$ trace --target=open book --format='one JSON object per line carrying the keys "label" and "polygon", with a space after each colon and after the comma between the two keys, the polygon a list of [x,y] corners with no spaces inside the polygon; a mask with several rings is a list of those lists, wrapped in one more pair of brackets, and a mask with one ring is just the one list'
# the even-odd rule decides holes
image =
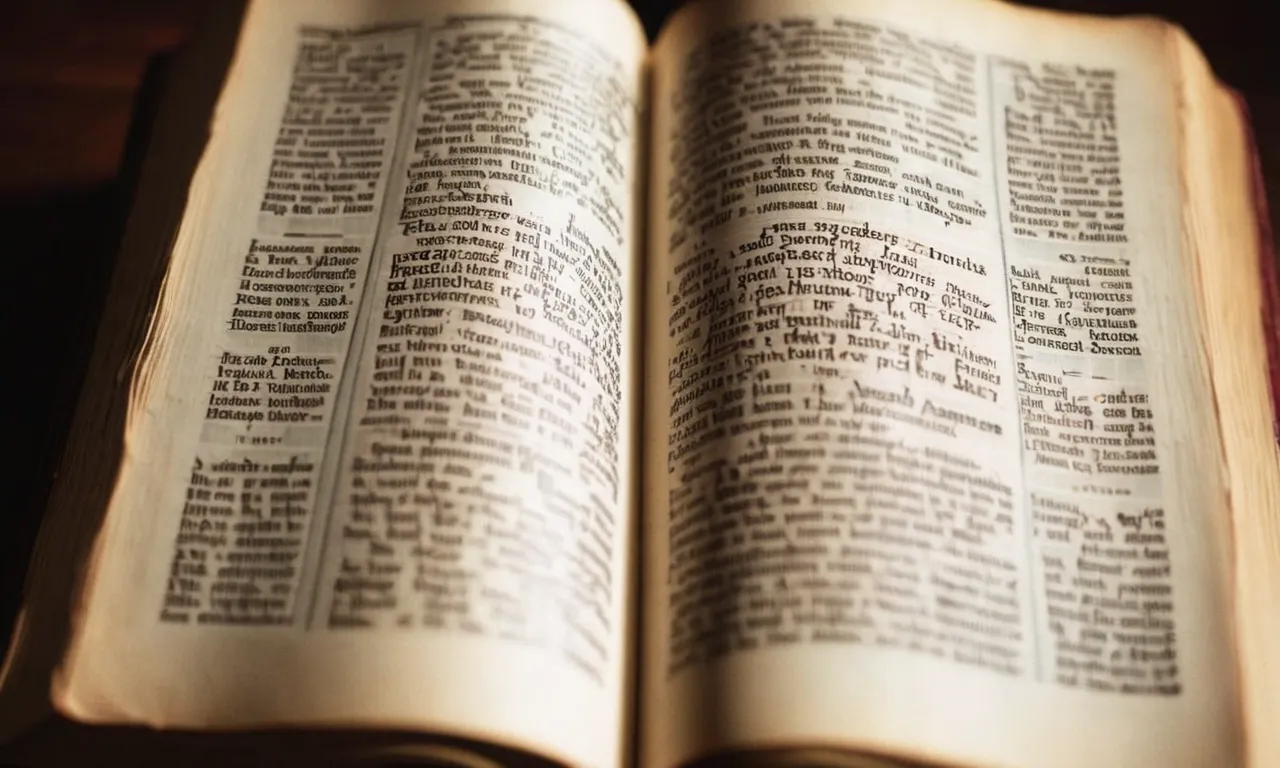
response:
{"label": "open book", "polygon": [[[193,53],[160,125],[92,369],[29,578],[27,601],[0,679],[2,735],[25,751],[49,705],[81,739],[118,729],[205,734],[205,747],[254,733],[380,734],[326,757],[407,757],[456,766],[542,760],[576,767],[675,766],[706,759],[769,765],[1202,766],[1280,765],[1280,479],[1268,369],[1269,251],[1243,112],[1181,31],[1156,19],[1085,19],[984,0],[699,0],[675,14],[652,47],[620,0],[323,0],[258,3],[245,12],[229,67]],[[182,176],[197,75],[215,70],[222,84],[193,177]]]}

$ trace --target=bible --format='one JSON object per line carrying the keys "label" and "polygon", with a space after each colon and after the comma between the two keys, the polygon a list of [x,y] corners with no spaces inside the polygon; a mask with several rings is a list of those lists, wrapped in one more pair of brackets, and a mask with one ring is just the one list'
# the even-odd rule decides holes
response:
{"label": "bible", "polygon": [[688,766],[1272,766],[1280,764],[1280,484],[1274,399],[1275,266],[1245,109],[1179,28],[1160,19],[1075,16],[987,0],[694,0],[671,17],[652,44],[620,0],[324,0],[253,3],[220,10],[171,75],[84,388],[29,571],[23,606],[0,675],[0,758],[41,765],[120,753],[130,761],[404,761],[436,765]]}

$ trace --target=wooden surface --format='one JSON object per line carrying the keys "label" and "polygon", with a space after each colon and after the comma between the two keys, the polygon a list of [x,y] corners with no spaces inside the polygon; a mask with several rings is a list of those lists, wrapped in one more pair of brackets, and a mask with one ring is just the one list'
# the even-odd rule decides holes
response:
{"label": "wooden surface", "polygon": [[134,120],[137,97],[152,57],[179,45],[204,4],[147,0],[66,2],[62,0],[4,2],[5,21],[0,24],[0,229],[4,234],[3,328],[7,402],[3,418],[7,462],[0,462],[4,505],[0,512],[0,637],[5,643],[18,605],[28,557],[87,360],[130,195],[121,173],[126,137]]}
{"label": "wooden surface", "polygon": [[[10,457],[0,478],[6,504],[0,515],[0,638],[8,637],[8,620],[17,604],[28,552],[87,356],[118,231],[128,204],[128,187],[118,176],[137,95],[151,57],[176,47],[210,0],[7,0],[0,30],[0,221],[5,239],[4,313],[7,403],[4,432]],[[1266,3],[1235,0],[1043,0],[1037,5],[1096,13],[1154,13],[1181,22],[1201,44],[1223,80],[1242,91],[1250,104],[1275,211],[1280,179],[1280,70]],[[636,3],[652,33],[673,2]]]}

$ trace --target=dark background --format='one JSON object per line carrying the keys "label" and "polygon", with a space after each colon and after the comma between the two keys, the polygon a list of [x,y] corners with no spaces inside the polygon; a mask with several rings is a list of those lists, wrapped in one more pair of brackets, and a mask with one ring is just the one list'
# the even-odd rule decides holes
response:
{"label": "dark background", "polygon": [[[145,110],[138,107],[149,62],[180,45],[211,0],[4,0],[0,32],[0,234],[7,277],[3,287],[4,450],[0,468],[0,648],[20,600],[23,575],[92,342],[123,219],[128,210],[134,161],[145,143]],[[1102,14],[1157,14],[1181,23],[1199,43],[1223,80],[1242,92],[1250,105],[1274,211],[1280,186],[1280,63],[1266,2],[1245,0],[1042,0],[1031,5]],[[652,36],[677,1],[634,1]]]}

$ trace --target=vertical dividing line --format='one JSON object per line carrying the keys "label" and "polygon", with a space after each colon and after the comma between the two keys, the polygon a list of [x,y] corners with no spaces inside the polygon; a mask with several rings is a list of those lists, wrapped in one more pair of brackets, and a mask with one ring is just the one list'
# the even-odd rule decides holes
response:
{"label": "vertical dividing line", "polygon": [[1036,569],[1034,540],[1030,518],[1030,494],[1027,484],[1024,426],[1016,379],[1018,353],[1014,333],[1013,297],[1009,281],[1009,270],[1004,223],[1004,207],[1001,201],[1000,167],[997,140],[996,94],[994,83],[992,56],[986,55],[986,68],[989,105],[988,112],[993,180],[995,188],[995,205],[1000,243],[1002,278],[1005,282],[1009,324],[1008,329],[1009,345],[1014,366],[1014,391],[1018,429],[1018,441],[1019,473],[1022,481],[1023,541],[1027,572],[1026,602],[1031,618],[1031,627],[1034,680],[1043,683],[1044,673],[1041,649],[1040,606],[1036,594]]}
{"label": "vertical dividing line", "polygon": [[[330,468],[327,494],[317,496],[314,514],[324,510],[318,541],[309,542],[307,550],[315,549],[314,570],[304,629],[311,631],[320,597],[324,590],[320,580],[325,571],[323,554],[330,536],[343,467],[346,461],[347,435],[349,430],[360,366],[368,340],[371,312],[370,305],[376,290],[383,259],[379,251],[389,220],[398,208],[388,200],[394,191],[392,181],[402,176],[405,164],[406,136],[412,129],[416,117],[419,69],[424,67],[427,32],[419,26],[413,29],[414,42],[409,62],[404,71],[405,83],[395,143],[387,163],[375,229],[369,244],[367,269],[335,397],[336,401],[324,445],[324,458],[321,463],[321,477],[325,476],[325,469]],[[328,459],[337,441],[337,461],[331,464]],[[315,537],[315,519],[308,535]]]}

